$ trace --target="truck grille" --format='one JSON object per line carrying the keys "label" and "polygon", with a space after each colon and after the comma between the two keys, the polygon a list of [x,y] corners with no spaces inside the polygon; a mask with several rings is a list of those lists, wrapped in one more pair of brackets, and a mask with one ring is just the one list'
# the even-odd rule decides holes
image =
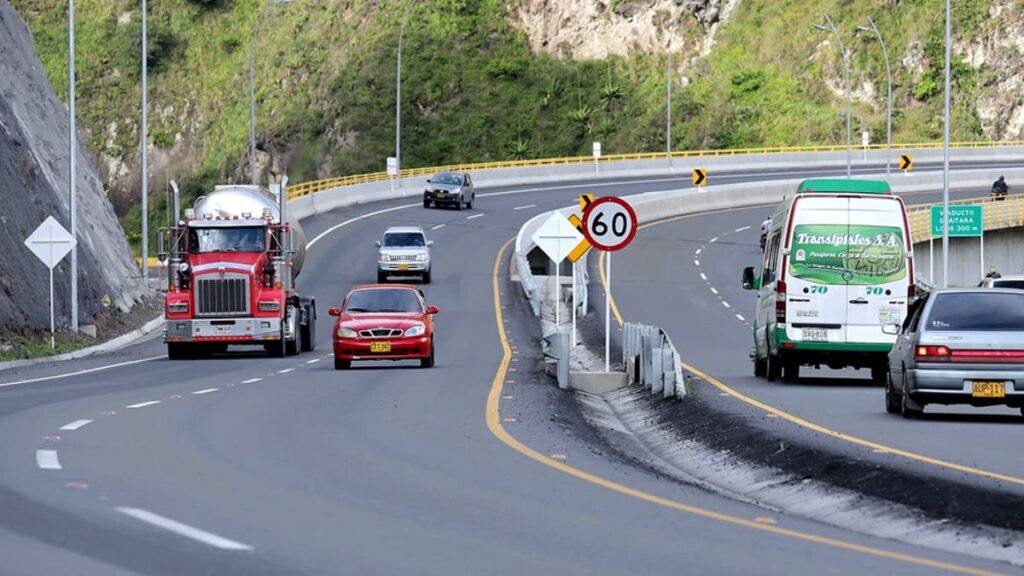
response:
{"label": "truck grille", "polygon": [[198,278],[196,284],[196,316],[244,316],[250,313],[249,280],[247,276],[230,277],[222,278]]}

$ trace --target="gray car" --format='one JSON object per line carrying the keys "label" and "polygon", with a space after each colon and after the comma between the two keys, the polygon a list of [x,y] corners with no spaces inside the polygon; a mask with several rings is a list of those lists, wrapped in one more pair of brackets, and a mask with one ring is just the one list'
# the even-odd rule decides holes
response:
{"label": "gray car", "polygon": [[428,208],[433,204],[437,206],[444,205],[453,205],[460,210],[464,207],[472,209],[475,199],[475,191],[471,176],[467,173],[441,172],[434,175],[427,180],[427,186],[424,191],[423,200],[424,208]]}
{"label": "gray car", "polygon": [[378,249],[378,258],[377,277],[378,283],[385,283],[390,275],[419,275],[425,285],[431,282],[431,255],[430,248],[434,243],[428,239],[420,226],[395,226],[387,229],[381,240],[376,242]]}
{"label": "gray car", "polygon": [[902,326],[891,325],[893,332],[900,331],[890,354],[885,399],[887,413],[900,413],[907,418],[920,416],[926,404],[968,404],[976,406],[1006,405],[1024,410],[1024,290],[998,288],[941,290],[925,294],[912,305]]}

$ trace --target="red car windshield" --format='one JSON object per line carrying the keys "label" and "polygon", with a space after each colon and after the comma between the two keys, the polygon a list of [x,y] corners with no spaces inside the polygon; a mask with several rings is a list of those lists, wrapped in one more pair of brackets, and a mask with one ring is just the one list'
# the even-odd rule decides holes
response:
{"label": "red car windshield", "polygon": [[368,289],[352,292],[349,296],[344,311],[349,314],[354,313],[418,313],[423,312],[422,305],[417,295],[413,290],[405,289]]}

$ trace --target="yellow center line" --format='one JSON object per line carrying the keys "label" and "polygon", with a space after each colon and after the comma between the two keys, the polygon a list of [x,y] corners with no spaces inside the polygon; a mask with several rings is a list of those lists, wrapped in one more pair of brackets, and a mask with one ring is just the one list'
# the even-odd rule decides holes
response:
{"label": "yellow center line", "polygon": [[[999,480],[1019,485],[1024,485],[1024,478],[968,466],[893,447],[837,431],[799,417],[783,410],[767,404],[741,393],[706,373],[686,363],[682,363],[683,367],[717,388],[722,392],[773,415],[810,430],[857,445],[869,448],[878,453],[888,453],[912,460],[977,476]],[[624,324],[623,318],[609,289],[605,269],[604,252],[598,260],[600,282],[610,303],[610,308],[619,326]],[[659,225],[704,214],[691,214],[645,224],[642,228]]]}
{"label": "yellow center line", "polygon": [[509,434],[502,424],[500,409],[504,383],[511,358],[511,351],[504,325],[504,319],[500,303],[499,276],[502,257],[515,238],[511,238],[498,250],[491,275],[496,326],[503,353],[487,399],[485,418],[489,431],[504,444],[519,453],[539,463],[579,479],[618,493],[650,503],[701,517],[782,536],[873,556],[957,573],[981,576],[992,576],[996,573],[961,565],[942,562],[926,558],[853,543],[738,517],[698,507],[651,494],[595,475],[573,467],[530,448]]}

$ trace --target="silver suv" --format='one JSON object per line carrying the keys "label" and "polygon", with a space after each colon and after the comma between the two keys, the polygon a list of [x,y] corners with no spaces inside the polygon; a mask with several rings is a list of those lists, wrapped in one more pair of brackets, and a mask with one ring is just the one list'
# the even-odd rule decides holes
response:
{"label": "silver suv", "polygon": [[418,226],[398,226],[387,228],[381,240],[376,242],[378,249],[378,266],[377,279],[379,284],[387,281],[389,275],[419,275],[424,284],[429,284],[431,279],[431,267],[430,248],[434,241],[428,241],[422,228]]}

